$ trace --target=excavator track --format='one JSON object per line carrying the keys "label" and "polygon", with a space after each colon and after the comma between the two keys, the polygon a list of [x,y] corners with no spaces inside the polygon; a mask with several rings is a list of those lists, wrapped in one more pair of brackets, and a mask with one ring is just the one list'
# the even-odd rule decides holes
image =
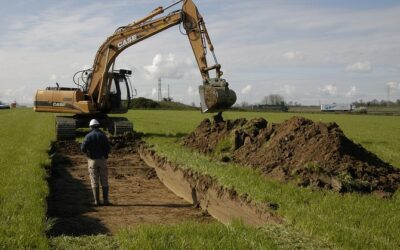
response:
{"label": "excavator track", "polygon": [[128,120],[124,118],[113,118],[112,121],[112,125],[110,131],[110,133],[114,135],[114,136],[129,133],[133,133],[133,123]]}
{"label": "excavator track", "polygon": [[100,117],[65,117],[61,116],[56,118],[56,137],[57,141],[75,140],[77,135],[77,129],[88,129],[88,124],[91,119],[97,119],[100,123],[102,128],[108,131],[112,136],[122,135],[128,133],[133,133],[133,124],[127,118],[121,117],[110,117],[106,116]]}
{"label": "excavator track", "polygon": [[76,136],[76,122],[74,118],[70,117],[56,117],[56,137],[57,141],[70,140],[75,140]]}

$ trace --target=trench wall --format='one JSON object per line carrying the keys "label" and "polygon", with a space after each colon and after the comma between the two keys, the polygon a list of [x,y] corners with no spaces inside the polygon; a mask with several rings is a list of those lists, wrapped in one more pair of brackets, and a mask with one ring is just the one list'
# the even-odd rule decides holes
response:
{"label": "trench wall", "polygon": [[261,226],[267,223],[281,223],[284,221],[278,216],[265,204],[256,203],[250,200],[244,195],[238,195],[235,190],[226,188],[220,185],[212,178],[182,167],[167,160],[166,158],[158,156],[155,151],[142,146],[139,151],[141,157],[150,167],[154,168],[161,182],[178,196],[183,198],[188,202],[200,207],[223,224],[228,224],[234,220],[239,220],[248,225]]}

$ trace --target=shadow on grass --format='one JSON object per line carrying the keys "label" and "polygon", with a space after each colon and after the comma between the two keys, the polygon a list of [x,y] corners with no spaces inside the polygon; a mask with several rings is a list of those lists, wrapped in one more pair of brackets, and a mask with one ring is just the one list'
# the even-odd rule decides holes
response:
{"label": "shadow on grass", "polygon": [[[47,233],[48,236],[58,236],[62,235],[69,236],[78,236],[89,235],[106,234],[110,231],[98,219],[87,216],[85,213],[95,211],[95,207],[91,203],[93,199],[91,188],[85,185],[83,181],[72,176],[69,170],[73,165],[71,160],[56,149],[49,152],[52,159],[48,178],[47,179],[49,187],[49,195],[47,198],[47,218],[54,223]],[[79,175],[88,175],[87,170]]]}

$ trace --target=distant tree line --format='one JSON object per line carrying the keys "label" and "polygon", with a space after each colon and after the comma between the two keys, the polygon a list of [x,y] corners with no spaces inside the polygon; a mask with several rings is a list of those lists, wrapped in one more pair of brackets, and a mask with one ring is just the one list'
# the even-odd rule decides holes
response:
{"label": "distant tree line", "polygon": [[264,97],[263,98],[261,102],[262,105],[285,105],[285,101],[283,96],[276,94],[272,94]]}
{"label": "distant tree line", "polygon": [[[299,102],[295,102],[291,101],[287,102],[285,101],[283,96],[275,94],[270,94],[272,95],[265,96],[260,103],[256,104],[251,104],[247,102],[243,102],[239,104],[236,105],[236,107],[244,108],[248,108],[261,107],[266,105],[273,106],[285,106],[298,107],[303,105]],[[400,106],[400,98],[395,101],[380,100],[374,99],[375,100],[367,101],[361,100],[351,103],[353,106],[358,107],[371,107],[375,106],[379,107],[386,106]]]}
{"label": "distant tree line", "polygon": [[[272,95],[264,96],[260,103],[256,104],[250,104],[247,102],[243,102],[239,104],[236,104],[235,107],[242,108],[242,109],[261,110],[270,110],[283,111],[287,111],[288,109],[288,103],[286,103],[284,99],[285,98],[280,95],[274,94],[270,94]],[[290,101],[290,104],[294,105],[294,103]],[[298,105],[300,104],[296,102],[297,106]]]}
{"label": "distant tree line", "polygon": [[165,98],[161,101],[156,101],[142,97],[137,97],[139,98],[133,98],[130,105],[130,108],[135,109],[160,109],[181,110],[196,110],[198,109],[194,106],[187,105],[179,102],[176,102],[172,101],[172,98]]}
{"label": "distant tree line", "polygon": [[370,107],[377,106],[375,107],[390,106],[400,106],[400,99],[398,99],[395,101],[380,100],[374,99],[375,100],[368,101],[360,100],[352,103],[352,105],[356,106],[357,107]]}
{"label": "distant tree line", "polygon": [[276,94],[270,94],[272,95],[264,96],[259,104],[251,104],[247,102],[240,102],[242,103],[236,105],[236,107],[245,108],[249,108],[261,106],[296,106],[294,107],[302,106],[302,104],[298,102],[295,102],[291,101],[287,102],[285,101],[283,96]]}

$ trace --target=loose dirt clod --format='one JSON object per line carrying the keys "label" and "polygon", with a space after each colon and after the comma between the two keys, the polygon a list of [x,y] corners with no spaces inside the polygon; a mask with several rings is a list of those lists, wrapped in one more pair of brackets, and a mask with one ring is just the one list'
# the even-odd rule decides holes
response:
{"label": "loose dirt clod", "polygon": [[335,190],[341,192],[377,193],[381,196],[390,196],[400,187],[400,170],[381,160],[375,155],[347,138],[336,123],[317,123],[301,117],[294,117],[280,124],[272,124],[261,118],[251,120],[241,119],[216,123],[206,119],[190,134],[184,138],[184,145],[206,154],[211,154],[223,161],[232,161],[259,169],[265,175],[283,181],[292,181],[301,186],[309,186]]}

